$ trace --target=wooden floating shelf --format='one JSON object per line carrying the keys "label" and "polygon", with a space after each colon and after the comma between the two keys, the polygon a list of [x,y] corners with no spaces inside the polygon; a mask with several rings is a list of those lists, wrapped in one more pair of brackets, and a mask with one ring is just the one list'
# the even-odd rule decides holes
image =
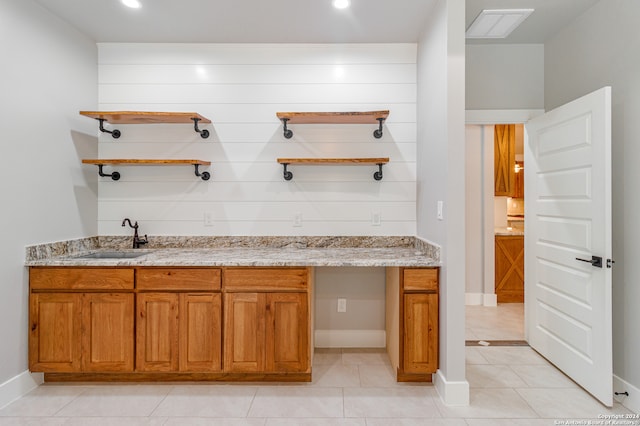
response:
{"label": "wooden floating shelf", "polygon": [[211,161],[207,161],[194,159],[83,159],[82,164],[92,164],[97,165],[99,169],[98,174],[103,177],[110,177],[114,180],[120,180],[120,172],[115,171],[110,174],[103,173],[103,166],[116,164],[127,165],[193,165],[195,168],[195,175],[203,180],[209,180],[210,176],[210,172],[199,172],[199,166],[204,165],[206,166],[211,165]]}
{"label": "wooden floating shelf", "polygon": [[155,112],[133,111],[80,111],[81,115],[96,119],[101,123],[99,129],[103,132],[110,133],[115,138],[119,138],[122,133],[118,130],[111,131],[104,129],[103,125],[105,121],[111,124],[155,124],[159,123],[194,124],[194,130],[201,135],[202,138],[208,138],[209,134],[208,130],[200,130],[197,123],[211,123],[211,120],[195,112]]}
{"label": "wooden floating shelf", "polygon": [[291,180],[293,176],[292,172],[287,170],[288,165],[314,165],[333,164],[356,165],[367,165],[374,164],[378,166],[379,170],[375,172],[373,176],[375,180],[381,180],[383,176],[382,170],[382,166],[390,161],[388,157],[382,157],[378,158],[278,158],[276,161],[284,166],[284,172],[283,176],[285,180]]}
{"label": "wooden floating shelf", "polygon": [[374,133],[374,137],[381,138],[383,122],[388,118],[389,110],[381,110],[379,111],[353,112],[277,112],[276,116],[283,122],[285,138],[289,139],[293,136],[293,132],[287,128],[287,124],[379,124],[379,128]]}

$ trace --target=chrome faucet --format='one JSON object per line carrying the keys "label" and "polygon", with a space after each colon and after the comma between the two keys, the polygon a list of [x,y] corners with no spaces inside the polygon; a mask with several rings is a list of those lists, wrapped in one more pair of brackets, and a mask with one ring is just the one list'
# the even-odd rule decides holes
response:
{"label": "chrome faucet", "polygon": [[126,223],[128,223],[130,227],[134,229],[133,244],[133,248],[135,249],[139,248],[143,245],[148,244],[148,239],[146,233],[144,237],[145,238],[140,238],[138,234],[138,228],[139,226],[137,221],[132,225],[130,220],[129,218],[125,218],[122,223],[122,227],[125,227]]}

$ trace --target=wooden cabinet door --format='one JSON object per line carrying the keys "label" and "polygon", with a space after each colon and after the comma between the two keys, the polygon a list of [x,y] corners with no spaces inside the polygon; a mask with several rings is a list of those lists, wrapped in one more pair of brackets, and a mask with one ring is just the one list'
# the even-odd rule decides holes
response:
{"label": "wooden cabinet door", "polygon": [[134,364],[134,294],[116,293],[112,294],[104,293],[88,293],[82,295],[82,321],[83,327],[82,350],[82,370],[92,372],[106,371],[123,372],[132,372]]}
{"label": "wooden cabinet door", "polygon": [[224,301],[224,370],[228,372],[263,372],[265,368],[265,335],[266,293],[226,293]]}
{"label": "wooden cabinet door", "polygon": [[524,302],[524,236],[495,236],[495,289],[498,303],[520,303]]}
{"label": "wooden cabinet door", "polygon": [[438,364],[438,293],[409,293],[404,295],[403,302],[404,306],[403,347],[403,369],[405,373],[432,373],[436,371]]}
{"label": "wooden cabinet door", "polygon": [[179,367],[180,371],[199,372],[220,372],[222,367],[221,353],[222,349],[222,311],[221,294],[204,293],[180,294],[180,316]]}
{"label": "wooden cabinet door", "polygon": [[273,293],[267,295],[266,320],[266,372],[306,372],[310,370],[309,360],[310,356],[308,306],[306,293]]}
{"label": "wooden cabinet door", "polygon": [[31,295],[30,302],[29,365],[31,372],[76,372],[81,370],[81,295],[66,293],[36,293]]}
{"label": "wooden cabinet door", "polygon": [[178,370],[178,294],[168,293],[139,293],[137,297],[136,312],[137,323],[136,328],[136,371],[146,371],[169,372]]}
{"label": "wooden cabinet door", "polygon": [[514,169],[515,163],[515,124],[508,125],[495,125],[494,142],[494,172],[495,196],[511,196],[514,186],[515,173]]}

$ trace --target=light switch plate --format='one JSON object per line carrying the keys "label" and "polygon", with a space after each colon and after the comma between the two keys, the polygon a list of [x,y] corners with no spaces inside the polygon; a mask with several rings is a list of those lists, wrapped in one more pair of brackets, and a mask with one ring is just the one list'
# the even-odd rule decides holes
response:
{"label": "light switch plate", "polygon": [[437,219],[439,220],[443,220],[443,201],[438,201],[437,204]]}
{"label": "light switch plate", "polygon": [[345,313],[347,308],[347,299],[345,298],[338,298],[337,308],[337,312],[341,313]]}
{"label": "light switch plate", "polygon": [[302,214],[301,212],[297,212],[294,214],[293,221],[293,226],[296,227],[302,227]]}

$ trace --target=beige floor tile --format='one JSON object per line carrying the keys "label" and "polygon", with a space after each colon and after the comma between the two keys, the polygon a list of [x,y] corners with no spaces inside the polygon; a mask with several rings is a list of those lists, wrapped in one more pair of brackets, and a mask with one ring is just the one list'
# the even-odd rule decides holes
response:
{"label": "beige floor tile", "polygon": [[43,385],[35,389],[23,397],[0,410],[0,416],[34,417],[47,416],[52,416],[59,412],[60,410],[90,388],[77,386],[57,386]]}
{"label": "beige floor tile", "polygon": [[294,418],[298,417],[309,418],[343,417],[343,393],[342,388],[328,388],[301,386],[293,386],[281,387],[265,386],[259,388],[257,392],[247,417],[263,417]]}
{"label": "beige floor tile", "polygon": [[434,387],[431,383],[401,382],[396,382],[396,373],[390,364],[384,365],[380,365],[359,365],[360,379],[361,387],[405,387],[424,386],[430,388]]}
{"label": "beige floor tile", "polygon": [[315,367],[319,365],[330,365],[342,363],[342,350],[330,348],[326,349],[320,348],[316,348],[314,352],[313,361],[313,366]]}
{"label": "beige floor tile", "polygon": [[171,386],[145,385],[124,385],[122,386],[99,386],[89,388],[59,411],[57,415],[71,417],[107,417],[111,416],[128,417],[149,416],[171,390]]}
{"label": "beige floor tile", "polygon": [[348,365],[382,365],[391,364],[387,353],[385,349],[356,349],[347,348],[343,349],[342,360],[343,364]]}
{"label": "beige floor tile", "polygon": [[606,407],[590,395],[580,388],[570,389],[527,388],[516,390],[522,397],[537,413],[539,417],[555,419],[571,418],[574,419],[597,419],[598,415],[620,413],[631,413],[626,408],[616,402],[613,408]]}
{"label": "beige floor tile", "polygon": [[63,426],[68,419],[61,417],[58,418],[54,417],[0,417],[0,426]]}
{"label": "beige floor tile", "polygon": [[526,382],[528,387],[537,388],[575,388],[579,386],[559,370],[552,365],[512,365],[511,369]]}
{"label": "beige floor tile", "polygon": [[478,348],[474,347],[467,346],[465,347],[466,355],[466,365],[472,364],[470,365],[479,364],[489,364],[486,358],[484,358]]}
{"label": "beige floor tile", "polygon": [[451,419],[429,418],[403,418],[399,419],[379,418],[366,418],[367,426],[465,426],[468,424],[462,419]]}
{"label": "beige floor tile", "polygon": [[246,417],[257,390],[257,387],[249,386],[205,385],[182,385],[173,387],[151,415],[165,417],[179,417],[183,416],[196,417],[219,417],[223,418]]}
{"label": "beige floor tile", "polygon": [[507,389],[495,388],[491,389],[477,388],[470,388],[470,406],[448,406],[442,403],[441,399],[436,400],[437,407],[441,411],[442,417],[449,418],[454,418],[458,417],[467,418],[501,418],[505,419],[516,418],[538,418],[539,416],[531,408],[523,398],[514,389]]}
{"label": "beige floor tile", "polygon": [[422,387],[409,387],[405,388],[344,388],[344,417],[400,418],[405,417],[434,418],[441,417],[434,401],[437,397],[436,393],[432,388]]}
{"label": "beige floor tile", "polygon": [[164,426],[167,419],[163,418],[135,417],[74,417],[68,419],[64,424],[64,426],[86,426],[88,425],[95,426]]}
{"label": "beige floor tile", "polygon": [[360,387],[360,377],[358,367],[358,365],[352,365],[334,364],[332,365],[326,364],[314,366],[312,375],[313,379],[312,383],[314,386],[325,387]]}
{"label": "beige floor tile", "polygon": [[266,419],[262,418],[246,419],[248,418],[222,418],[200,417],[170,417],[162,426],[264,426],[266,423]]}
{"label": "beige floor tile", "polygon": [[550,365],[545,359],[532,349],[526,346],[518,347],[486,346],[488,347],[476,347],[479,352],[490,364],[499,365]]}
{"label": "beige floor tile", "polygon": [[470,388],[504,388],[525,387],[526,383],[507,365],[468,365],[466,369],[466,375]]}
{"label": "beige floor tile", "polygon": [[495,307],[475,306],[466,306],[465,312],[467,335],[467,340],[524,340],[524,305],[521,303],[502,303]]}
{"label": "beige floor tile", "polygon": [[470,426],[557,426],[555,420],[547,419],[466,419],[466,423]]}
{"label": "beige floor tile", "polygon": [[266,426],[367,426],[367,421],[363,418],[354,418],[350,419],[342,418],[317,418],[309,419],[299,418],[295,419],[277,418],[271,418],[266,420]]}

